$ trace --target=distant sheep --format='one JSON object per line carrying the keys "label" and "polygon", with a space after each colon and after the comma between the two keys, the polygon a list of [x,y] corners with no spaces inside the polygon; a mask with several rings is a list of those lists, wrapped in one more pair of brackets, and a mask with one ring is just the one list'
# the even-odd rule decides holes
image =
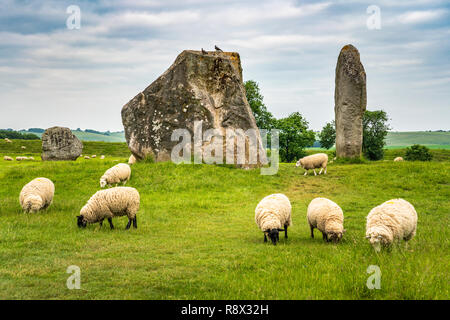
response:
{"label": "distant sheep", "polygon": [[25,146],[21,146],[21,149],[26,149],[26,147]]}
{"label": "distant sheep", "polygon": [[103,159],[101,160],[105,159],[105,156],[104,155],[101,155],[100,159]]}
{"label": "distant sheep", "polygon": [[16,161],[19,161],[28,160],[28,158],[23,156],[18,156],[17,158],[16,156]]}
{"label": "distant sheep", "polygon": [[388,246],[394,242],[394,240],[403,240],[407,241],[414,237],[416,233],[417,223],[417,214],[413,206],[407,201],[403,199],[392,199],[372,209],[369,213],[366,220],[366,237],[377,252],[381,251],[381,246]]}
{"label": "distant sheep", "polygon": [[26,213],[30,212],[34,213],[45,209],[51,205],[53,199],[55,187],[52,181],[46,178],[37,178],[25,185],[21,191],[19,199],[21,206]]}
{"label": "distant sheep", "polygon": [[13,158],[12,158],[8,156],[4,156],[4,161],[13,161]]}
{"label": "distant sheep", "polygon": [[12,141],[10,139],[6,138],[4,139],[6,143],[12,143]]}
{"label": "distant sheep", "polygon": [[138,212],[140,205],[140,195],[136,189],[129,187],[117,187],[98,191],[90,198],[85,206],[81,209],[80,214],[77,218],[77,223],[78,227],[86,227],[87,223],[94,223],[99,222],[101,227],[104,219],[108,220],[111,229],[113,229],[112,218],[114,217],[126,215],[129,220],[126,229],[129,229],[132,222],[134,228],[137,228],[137,222],[136,213]]}
{"label": "distant sheep", "polygon": [[116,165],[107,170],[104,174],[100,179],[100,184],[101,188],[103,188],[107,186],[116,185],[120,183],[126,184],[130,179],[131,175],[131,169],[129,165],[124,163],[120,163]]}
{"label": "distant sheep", "polygon": [[35,158],[31,156],[27,159],[32,160],[33,160],[34,162]]}
{"label": "distant sheep", "polygon": [[401,157],[397,157],[393,160],[397,162],[398,161],[403,161],[405,160]]}
{"label": "distant sheep", "polygon": [[264,242],[267,242],[267,235],[275,246],[279,240],[279,231],[285,231],[285,238],[287,238],[287,232],[288,226],[292,225],[291,214],[291,205],[289,199],[283,194],[272,194],[262,199],[258,204],[255,210],[255,221],[258,226],[264,233]]}
{"label": "distant sheep", "polygon": [[84,156],[85,157],[83,158],[87,160],[91,158],[88,156]]}
{"label": "distant sheep", "polygon": [[324,169],[324,173],[325,175],[327,171],[328,155],[324,153],[318,153],[308,156],[302,158],[297,161],[296,166],[297,167],[301,166],[302,168],[306,170],[304,175],[307,175],[309,169],[313,169],[314,173],[314,175],[318,175],[317,174],[315,170],[317,168],[321,168],[319,175],[321,174]]}
{"label": "distant sheep", "polygon": [[134,155],[130,155],[128,162],[129,165],[134,164],[136,163],[136,159]]}
{"label": "distant sheep", "polygon": [[96,155],[92,155],[91,158],[96,158],[97,156]]}
{"label": "distant sheep", "polygon": [[310,203],[307,210],[307,219],[310,226],[311,234],[311,238],[315,238],[313,231],[315,227],[322,232],[323,238],[328,242],[332,241],[337,242],[341,240],[343,235],[346,231],[343,226],[344,218],[342,209],[334,202],[325,198],[315,198]]}

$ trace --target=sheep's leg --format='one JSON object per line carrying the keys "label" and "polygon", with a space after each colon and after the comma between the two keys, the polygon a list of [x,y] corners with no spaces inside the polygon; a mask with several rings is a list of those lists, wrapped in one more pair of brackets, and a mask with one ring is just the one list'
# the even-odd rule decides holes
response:
{"label": "sheep's leg", "polygon": [[109,226],[110,224],[110,229],[114,229],[114,226],[112,222],[112,218],[108,218]]}
{"label": "sheep's leg", "polygon": [[308,170],[305,170],[304,176],[306,176],[308,172]]}
{"label": "sheep's leg", "polygon": [[311,224],[310,226],[311,234],[311,238],[314,239],[314,231],[313,233],[314,228]]}
{"label": "sheep's leg", "polygon": [[264,243],[268,242],[267,241],[267,237],[265,233],[264,235]]}
{"label": "sheep's leg", "polygon": [[327,167],[325,167],[324,174],[328,173],[327,172]]}
{"label": "sheep's leg", "polygon": [[324,240],[328,242],[327,234],[324,232],[322,233],[323,237],[323,241]]}
{"label": "sheep's leg", "polygon": [[317,174],[315,170],[316,169],[313,169],[315,177]]}
{"label": "sheep's leg", "polygon": [[319,175],[322,173],[323,169],[322,167],[320,171],[319,170]]}
{"label": "sheep's leg", "polygon": [[127,223],[126,230],[128,230],[129,229],[133,220],[129,218],[128,225]]}
{"label": "sheep's leg", "polygon": [[286,224],[284,227],[285,235],[286,240],[288,237],[287,231],[288,227]]}
{"label": "sheep's leg", "polygon": [[133,220],[133,227],[136,228],[137,228],[137,217],[135,216]]}
{"label": "sheep's leg", "polygon": [[100,228],[101,228],[103,224],[103,220],[105,219],[103,219],[99,221],[99,224]]}

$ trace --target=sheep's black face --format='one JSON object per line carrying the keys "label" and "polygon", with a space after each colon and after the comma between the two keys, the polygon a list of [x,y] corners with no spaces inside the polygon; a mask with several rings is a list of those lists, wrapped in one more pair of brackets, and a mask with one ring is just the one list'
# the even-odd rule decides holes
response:
{"label": "sheep's black face", "polygon": [[268,235],[271,240],[274,246],[275,245],[276,245],[279,240],[279,233],[278,229],[271,229],[268,234]]}
{"label": "sheep's black face", "polygon": [[338,242],[342,239],[343,234],[339,232],[340,233],[336,233],[332,232],[328,234],[328,241],[331,242],[337,243]]}
{"label": "sheep's black face", "polygon": [[77,224],[80,229],[81,227],[84,228],[86,227],[87,223],[84,219],[85,218],[81,215],[77,216]]}

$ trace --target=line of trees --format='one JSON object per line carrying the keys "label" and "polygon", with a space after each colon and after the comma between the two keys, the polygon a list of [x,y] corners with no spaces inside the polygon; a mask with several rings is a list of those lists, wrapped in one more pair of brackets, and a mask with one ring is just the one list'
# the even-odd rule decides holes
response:
{"label": "line of trees", "polygon": [[11,139],[30,140],[37,140],[41,139],[36,135],[31,133],[23,133],[12,130],[0,130],[0,139],[4,139],[6,138]]}
{"label": "line of trees", "polygon": [[[313,146],[316,140],[314,132],[309,129],[307,120],[298,112],[294,112],[285,118],[277,119],[269,112],[265,104],[257,82],[250,80],[245,82],[246,95],[256,121],[258,128],[267,130],[276,129],[280,130],[279,144],[280,152],[280,160],[283,162],[292,162],[305,155],[305,148]],[[375,111],[365,111],[363,118],[363,153],[366,158],[370,160],[381,160],[384,156],[385,138],[390,128],[388,124],[388,117],[385,111],[381,110]],[[335,122],[331,121],[324,126],[319,134],[319,138],[320,146],[326,149],[330,149],[334,146],[336,137]]]}

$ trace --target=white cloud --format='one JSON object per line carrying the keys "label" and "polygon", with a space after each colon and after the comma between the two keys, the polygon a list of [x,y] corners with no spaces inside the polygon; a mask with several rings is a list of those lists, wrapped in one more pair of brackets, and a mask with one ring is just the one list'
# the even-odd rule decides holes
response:
{"label": "white cloud", "polygon": [[432,21],[440,18],[444,16],[447,12],[446,10],[442,9],[436,9],[438,10],[433,10],[413,11],[407,12],[398,16],[398,19],[401,23],[406,24],[411,24],[422,23]]}

